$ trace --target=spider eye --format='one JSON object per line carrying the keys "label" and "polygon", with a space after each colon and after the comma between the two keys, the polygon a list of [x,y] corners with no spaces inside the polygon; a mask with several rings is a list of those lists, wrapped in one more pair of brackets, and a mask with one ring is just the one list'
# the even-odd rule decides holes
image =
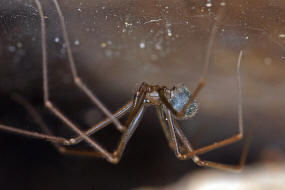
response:
{"label": "spider eye", "polygon": [[[187,102],[189,99],[191,95],[190,91],[188,89],[185,85],[181,84],[176,86],[175,86],[171,93],[170,103],[174,109],[175,110],[178,112],[180,112],[183,108],[183,107]],[[198,109],[198,104],[196,100],[194,100],[186,109],[185,113],[183,118],[177,118],[180,119],[188,119],[192,117],[197,113]]]}

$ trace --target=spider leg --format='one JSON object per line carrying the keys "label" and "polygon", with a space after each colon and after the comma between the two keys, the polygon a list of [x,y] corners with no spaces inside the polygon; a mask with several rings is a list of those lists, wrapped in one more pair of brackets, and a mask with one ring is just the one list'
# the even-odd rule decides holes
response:
{"label": "spider leg", "polygon": [[[24,107],[27,111],[32,117],[39,126],[44,133],[42,137],[38,135],[42,134],[40,133],[34,133],[37,134],[33,137],[38,138],[45,139],[45,134],[48,134],[48,136],[52,136],[52,132],[51,132],[46,124],[42,119],[40,115],[34,107],[24,98],[21,95],[17,94],[12,94],[12,99]],[[111,119],[110,118],[106,118],[106,119],[98,123],[86,131],[85,132],[86,135],[89,136],[93,134],[112,123]],[[119,119],[120,118],[128,112],[131,107],[132,103],[133,102],[129,102],[121,108],[116,112],[112,115],[115,117]],[[62,144],[69,145],[73,145],[77,144],[83,140],[84,139],[80,136],[76,136],[78,137],[71,138],[69,139],[63,138],[65,143]],[[31,134],[34,132],[28,131],[27,132],[26,135]],[[51,141],[55,146],[59,143]],[[9,131],[12,132],[14,128],[14,127]],[[26,130],[19,129],[22,131],[26,131]],[[18,130],[17,128],[16,131]],[[22,133],[17,133],[20,134]]]}
{"label": "spider leg", "polygon": [[[54,5],[55,4],[58,14],[60,18],[60,21],[63,33],[64,41],[66,45],[68,58],[72,73],[73,79],[77,87],[78,87],[89,97],[91,101],[101,109],[108,118],[110,118],[115,125],[118,130],[123,131],[125,127],[121,125],[121,124],[118,119],[113,116],[110,112],[87,86],[82,82],[80,77],[78,76],[76,67],[75,66],[70,44],[67,33],[65,24],[64,17],[61,10],[57,0],[53,0]],[[47,56],[46,35],[45,24],[44,15],[43,11],[42,6],[39,0],[35,0],[35,2],[38,8],[41,22],[41,31],[42,49],[42,53],[43,75],[43,84],[44,100],[45,104],[49,109],[49,101],[50,103],[49,97],[48,76],[48,65]]]}
{"label": "spider leg", "polygon": [[237,134],[223,140],[217,142],[213,144],[205,146],[196,150],[193,149],[187,139],[183,134],[182,130],[176,125],[174,121],[170,110],[166,110],[166,115],[168,122],[169,125],[176,130],[177,133],[180,137],[181,141],[185,144],[186,148],[188,148],[189,152],[181,155],[178,154],[180,159],[187,159],[193,157],[194,162],[202,166],[216,167],[217,168],[225,169],[240,170],[243,165],[245,161],[249,144],[248,138],[246,141],[241,155],[240,164],[236,166],[234,166],[206,161],[201,161],[196,155],[204,153],[221,147],[238,141],[243,138],[243,124],[242,103],[241,83],[240,80],[240,67],[243,51],[240,51],[237,63],[237,76],[238,98],[238,132]]}
{"label": "spider leg", "polygon": [[189,99],[181,111],[177,113],[177,116],[183,116],[187,108],[193,101],[198,95],[198,94],[204,86],[206,83],[206,77],[209,66],[210,60],[210,54],[214,41],[216,33],[218,29],[217,24],[214,24],[214,25],[211,31],[209,42],[207,48],[206,58],[204,66],[202,75],[197,84],[196,87],[191,95]]}
{"label": "spider leg", "polygon": [[[62,113],[50,102],[47,103],[49,103],[48,105],[49,107],[56,116],[60,119],[71,129],[76,133],[81,136],[82,136],[85,141],[94,149],[100,152],[104,158],[111,162],[113,162],[113,158],[112,154],[105,150],[103,147],[93,140],[78,128],[78,126],[71,121]],[[32,137],[36,138],[45,139],[49,140],[53,142],[61,142],[65,145],[71,145],[69,141],[63,138],[56,137],[44,134],[33,132],[26,130],[18,129],[8,126],[0,125],[0,129],[10,132],[11,132]]]}
{"label": "spider leg", "polygon": [[[183,117],[187,108],[193,101],[198,95],[198,94],[204,86],[206,83],[206,77],[208,70],[210,62],[211,49],[212,49],[214,42],[215,37],[218,29],[218,24],[220,24],[216,22],[212,28],[208,44],[207,49],[207,51],[204,66],[202,75],[199,80],[197,85],[190,97],[188,101],[184,105],[181,111],[179,112],[176,111],[169,102],[168,100],[165,96],[163,89],[160,90],[159,93],[160,98],[168,109],[178,117]],[[220,11],[218,14],[218,19],[219,21],[225,11]]]}
{"label": "spider leg", "polygon": [[116,158],[118,162],[119,161],[128,142],[139,124],[144,112],[145,106],[144,108],[145,104],[144,103],[146,95],[146,87],[145,83],[142,83],[134,98],[132,108],[128,117],[125,123],[125,126],[129,126],[125,132],[124,132],[118,145],[116,150],[115,150],[113,154]]}
{"label": "spider leg", "polygon": [[170,148],[174,150],[175,148],[175,147],[172,140],[174,139],[171,138],[170,131],[168,124],[166,122],[166,117],[161,107],[160,106],[156,106],[156,109],[159,120],[163,130],[165,136],[169,144]]}
{"label": "spider leg", "polygon": [[[192,148],[190,143],[185,143],[185,139],[188,142],[185,136],[180,136],[182,135],[178,134],[181,142],[182,142],[184,146],[180,146],[178,145],[178,141],[176,135],[177,131],[176,130],[176,124],[173,122],[175,122],[172,117],[171,111],[164,108],[160,108],[159,112],[162,113],[160,119],[161,117],[161,124],[166,126],[167,124],[168,128],[167,132],[170,138],[168,138],[169,141],[172,146],[171,147],[174,151],[176,156],[179,158],[184,154],[181,151],[182,148],[187,149],[187,151],[192,151]],[[193,158],[191,159],[198,157],[195,155],[191,157]],[[181,138],[182,137],[183,137],[185,138]]]}
{"label": "spider leg", "polygon": [[[114,164],[118,163],[120,160],[127,144],[133,134],[137,128],[143,115],[145,107],[144,106],[144,101],[145,93],[141,95],[136,96],[135,100],[133,104],[133,105],[137,105],[136,106],[132,108],[131,112],[124,126],[128,126],[126,130],[123,133],[116,149],[112,154],[112,160],[110,162]],[[103,155],[99,153],[96,152],[76,150],[64,150],[69,154],[75,154],[80,155],[91,156],[102,157]]]}
{"label": "spider leg", "polygon": [[9,132],[22,135],[27,136],[34,138],[43,139],[51,141],[58,143],[66,144],[64,143],[68,142],[68,140],[64,138],[60,137],[53,136],[40,133],[28,131],[28,130],[19,129],[14,127],[9,126],[1,124],[0,125],[0,130]]}
{"label": "spider leg", "polygon": [[[84,139],[90,146],[101,153],[108,161],[113,162],[113,156],[97,143],[94,141],[83,132],[72,122],[51,102],[49,98],[48,77],[47,63],[46,38],[45,25],[43,9],[39,0],[34,0],[37,6],[39,11],[41,22],[41,30],[42,50],[43,78],[43,89],[45,106],[61,120],[71,129]],[[75,66],[72,55],[68,38],[64,22],[64,18],[59,6],[57,0],[53,0],[54,3],[59,14],[63,32],[64,40],[66,44],[67,48],[68,56],[72,70],[73,77],[76,85],[80,87],[97,106],[112,120],[119,130],[123,130],[124,128],[117,119],[115,119],[112,115],[106,108],[98,99],[81,81],[76,72]]]}
{"label": "spider leg", "polygon": [[[15,128],[7,126],[0,125],[0,129],[11,132],[28,136],[42,139],[46,139],[52,142],[59,152],[67,154],[72,154],[89,156],[98,157],[103,157],[113,164],[118,163],[126,146],[128,142],[138,125],[142,117],[144,109],[144,101],[146,93],[144,86],[137,92],[133,102],[134,103],[130,102],[116,113],[121,116],[124,115],[131,107],[131,112],[125,124],[129,127],[123,133],[120,141],[117,148],[114,153],[110,153],[103,148],[96,142],[87,136],[97,131],[108,124],[111,121],[108,117],[105,121],[101,122],[93,128],[84,133],[72,122],[55,107],[51,104],[51,108],[58,117],[68,126],[80,136],[77,138],[82,138],[93,148],[99,152],[80,150],[70,150],[63,147],[56,143],[61,143],[65,145],[72,145],[78,143],[80,139],[79,140],[67,139],[50,135],[51,132],[46,125],[34,108],[24,99],[18,95],[14,95],[14,100],[23,105],[27,110],[33,117],[37,123],[48,135]],[[130,107],[134,104],[135,106]]]}
{"label": "spider leg", "polygon": [[0,130],[6,131],[9,132],[16,134],[22,135],[34,138],[47,140],[50,141],[57,150],[58,152],[66,154],[79,155],[97,157],[103,157],[101,153],[99,152],[90,151],[80,150],[71,150],[66,148],[60,145],[70,145],[69,142],[71,140],[51,135],[44,134],[21,129],[17,129],[17,128],[1,124],[0,125]]}
{"label": "spider leg", "polygon": [[105,114],[108,117],[112,120],[118,130],[122,131],[126,128],[118,121],[120,120],[116,119],[106,107],[96,96],[83,82],[79,76],[75,65],[73,55],[72,53],[66,28],[63,14],[57,0],[53,0],[60,18],[60,21],[63,33],[64,39],[66,45],[68,58],[72,72],[72,74],[75,84],[89,97],[91,101],[101,109]]}
{"label": "spider leg", "polygon": [[[170,130],[171,130],[168,124],[166,115],[165,110],[166,112],[166,108],[162,108],[161,106],[156,106],[156,108],[159,120],[161,125],[166,138],[169,143],[170,149],[171,147],[174,151],[175,145],[174,147],[173,141],[170,134]],[[204,131],[205,129],[205,127],[200,127],[198,131],[194,136],[194,140],[192,140],[192,141],[195,146],[195,142],[198,141],[198,140]],[[183,148],[182,146],[181,148]]]}
{"label": "spider leg", "polygon": [[[164,103],[168,109],[169,109],[178,117],[183,117],[187,108],[193,101],[198,95],[198,94],[205,85],[206,83],[206,77],[208,70],[210,62],[211,50],[213,46],[216,34],[219,27],[218,26],[220,23],[217,21],[216,21],[212,27],[210,35],[206,53],[204,66],[202,75],[199,80],[197,85],[190,97],[188,101],[184,105],[181,111],[178,112],[175,110],[173,108],[166,97],[162,90],[158,92],[161,99]],[[223,17],[225,10],[221,8],[218,13],[217,16],[216,20],[219,20]]]}
{"label": "spider leg", "polygon": [[140,123],[142,117],[145,109],[144,105],[142,105],[139,109],[137,113],[133,119],[130,123],[129,127],[127,129],[123,134],[119,143],[116,150],[114,151],[113,155],[115,158],[117,162],[119,162],[127,144],[133,134],[137,128],[139,123]]}
{"label": "spider leg", "polygon": [[[103,157],[101,153],[99,152],[90,151],[86,150],[74,150],[66,148],[61,145],[74,145],[84,140],[81,136],[79,136],[75,138],[71,138],[69,139],[61,137],[54,136],[46,124],[42,119],[40,115],[32,105],[25,99],[21,96],[17,94],[13,94],[12,97],[16,102],[22,105],[33,118],[35,121],[40,127],[45,134],[21,129],[17,129],[17,128],[5,125],[0,125],[0,130],[6,131],[8,132],[22,135],[32,137],[32,138],[43,139],[50,141],[54,147],[58,150],[58,152],[66,154],[79,155],[97,157]],[[90,135],[105,127],[112,122],[109,117],[106,119],[100,122],[90,129],[85,132],[85,134],[89,136]],[[130,102],[124,106],[118,111],[114,114],[114,117],[119,118],[126,114],[129,110],[132,104],[132,102]]]}
{"label": "spider leg", "polygon": [[156,108],[160,122],[161,125],[166,138],[169,144],[169,147],[175,152],[176,156],[183,154],[181,153],[182,151],[185,152],[185,150],[188,152],[184,146],[185,146],[185,142],[183,146],[178,145],[178,140],[177,142],[175,131],[173,126],[176,126],[173,124],[168,123],[171,121],[167,118],[166,114],[167,110],[165,107],[160,106],[156,106]]}
{"label": "spider leg", "polygon": [[[93,126],[84,133],[89,136],[95,133],[105,127],[113,122],[110,118],[106,118],[106,119],[100,122]],[[129,112],[130,108],[131,108],[132,102],[128,102],[127,104],[122,107],[116,112],[112,115],[116,118],[119,119],[123,116],[128,112]],[[71,144],[76,144],[84,140],[82,136],[78,136],[69,140],[73,143]]]}
{"label": "spider leg", "polygon": [[[240,158],[240,162],[236,165],[232,165],[215,162],[203,160],[199,159],[201,158],[196,154],[202,154],[193,149],[193,148],[191,144],[188,140],[186,136],[184,134],[181,128],[177,125],[173,119],[171,112],[169,110],[167,111],[166,112],[167,118],[169,122],[168,122],[171,127],[172,133],[174,134],[176,133],[185,147],[187,149],[189,153],[181,153],[177,144],[177,140],[175,139],[176,144],[177,148],[177,152],[175,153],[178,158],[183,160],[191,158],[196,164],[200,166],[209,167],[226,170],[232,170],[236,171],[241,170],[246,160],[247,152],[248,152],[249,144],[248,137],[244,144]],[[176,135],[174,135],[174,138],[176,138]]]}
{"label": "spider leg", "polygon": [[[79,130],[79,128],[67,118],[58,110],[54,106],[53,108],[56,112],[57,116],[61,119],[74,131],[81,136],[82,136],[85,141],[93,148],[99,152],[79,150],[69,150],[63,147],[58,144],[67,145],[73,145],[79,142],[74,143],[73,138],[69,139],[58,137],[51,135],[50,136],[51,132],[43,121],[40,116],[32,106],[27,102],[19,96],[18,97],[14,95],[14,99],[24,106],[28,111],[34,118],[39,125],[47,134],[32,132],[28,130],[18,129],[14,127],[9,126],[0,124],[0,130],[31,137],[35,138],[48,140],[52,142],[52,144],[56,147],[59,152],[67,154],[71,154],[84,155],[90,156],[103,157],[112,163],[118,163],[115,160],[113,155],[107,151],[94,141],[90,139],[87,135],[90,135],[91,133],[85,133]],[[96,129],[106,126],[108,122],[111,122],[108,117],[104,124],[104,121],[95,126]],[[130,103],[127,104],[128,109],[123,110],[119,110],[117,113],[121,116],[123,111],[126,113],[130,107]],[[92,133],[96,131],[93,129]]]}
{"label": "spider leg", "polygon": [[28,130],[19,129],[9,126],[0,124],[0,130],[1,130],[17,134],[28,136],[33,138],[44,139],[50,141],[57,150],[57,151],[61,153],[68,154],[84,155],[96,157],[102,157],[102,154],[98,153],[99,152],[90,151],[72,150],[70,150],[60,145],[60,144],[65,145],[67,145],[69,140],[61,137],[57,137],[52,135],[48,135],[40,133],[28,131]]}
{"label": "spider leg", "polygon": [[[199,154],[204,153],[211,150],[230,144],[242,139],[243,135],[243,125],[242,106],[242,94],[241,90],[240,73],[240,68],[241,60],[243,53],[243,51],[240,51],[237,63],[237,79],[238,99],[238,133],[235,135],[226,139],[219,141],[215,143],[198,149],[185,155],[186,157],[190,157],[195,154]],[[161,100],[170,111],[176,115],[177,112],[173,112],[174,109],[173,108],[169,103],[164,94],[161,90],[159,93]],[[170,107],[172,109],[169,109],[169,105]]]}
{"label": "spider leg", "polygon": [[243,138],[243,123],[242,104],[242,94],[241,90],[240,73],[240,68],[241,60],[243,53],[243,51],[240,51],[237,63],[237,80],[238,98],[238,111],[237,109],[238,115],[238,133],[235,135],[226,139],[217,142],[211,145],[206,146],[198,149],[184,156],[188,157],[194,154],[199,154],[204,153],[211,150],[227,145],[235,142]]}
{"label": "spider leg", "polygon": [[166,109],[158,106],[156,108],[158,114],[159,120],[163,130],[165,136],[168,142],[170,148],[175,152],[175,153],[177,157],[180,153],[180,149],[183,147],[179,147],[178,143],[176,139],[174,131],[171,127],[168,122],[168,119],[166,117],[165,110]]}

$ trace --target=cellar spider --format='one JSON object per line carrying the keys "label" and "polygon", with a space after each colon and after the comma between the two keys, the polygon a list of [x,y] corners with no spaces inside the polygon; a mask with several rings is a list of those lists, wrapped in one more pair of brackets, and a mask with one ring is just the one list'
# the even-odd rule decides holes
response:
{"label": "cellar spider", "polygon": [[[133,99],[112,115],[108,110],[83,82],[78,75],[75,65],[67,33],[63,14],[57,0],[52,0],[59,15],[64,39],[67,49],[68,60],[70,65],[74,82],[78,88],[82,90],[90,99],[90,100],[104,112],[107,118],[84,132],[55,106],[49,97],[48,73],[47,66],[48,66],[46,40],[46,33],[43,9],[39,0],[34,0],[39,11],[41,26],[42,54],[43,76],[43,84],[44,102],[46,107],[72,130],[79,136],[68,139],[61,137],[53,136],[39,115],[31,105],[19,96],[15,96],[15,99],[25,107],[45,133],[39,133],[4,125],[0,125],[0,129],[6,131],[35,138],[50,140],[58,150],[63,153],[75,154],[101,157],[114,164],[119,162],[128,142],[138,126],[142,117],[146,107],[152,105],[156,108],[161,125],[167,139],[170,147],[175,153],[176,157],[182,160],[191,159],[198,165],[222,169],[235,170],[241,169],[245,161],[248,147],[248,143],[245,143],[241,156],[240,161],[238,165],[229,165],[209,161],[201,160],[198,155],[238,141],[243,138],[243,127],[242,100],[240,76],[240,67],[243,51],[240,51],[237,63],[237,78],[238,100],[238,133],[233,136],[195,150],[176,122],[176,119],[181,120],[185,120],[193,117],[198,112],[198,104],[195,99],[205,84],[210,55],[210,50],[213,45],[214,39],[217,29],[216,23],[212,29],[206,55],[206,59],[202,76],[192,94],[184,84],[177,85],[170,89],[165,86],[153,85],[143,82],[137,90]],[[122,134],[121,138],[114,152],[109,152],[89,136],[112,123],[114,123],[116,127]],[[82,141],[86,142],[96,151],[91,151],[71,150],[64,147],[66,146],[75,145]],[[129,112],[129,114],[123,125],[117,120]]]}

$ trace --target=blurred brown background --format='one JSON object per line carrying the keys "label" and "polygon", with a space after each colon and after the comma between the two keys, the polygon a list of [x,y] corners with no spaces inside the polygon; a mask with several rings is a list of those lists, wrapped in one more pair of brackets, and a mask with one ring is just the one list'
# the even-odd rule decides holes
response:
{"label": "blurred brown background", "polygon": [[[266,0],[254,1],[236,0],[232,1],[152,0],[143,1],[133,0],[107,1],[67,0],[59,2],[65,18],[72,50],[80,76],[110,110],[114,111],[131,99],[138,85],[143,81],[153,84],[172,86],[178,83],[184,83],[192,90],[201,75],[211,29],[217,21],[215,19],[219,10],[225,10],[225,16],[220,20],[212,52],[210,68],[207,77],[207,84],[200,94],[198,99],[200,106],[199,114],[194,118],[180,123],[190,139],[194,137],[199,128],[203,128],[203,133],[198,141],[197,146],[205,145],[229,136],[237,131],[237,113],[236,64],[239,51],[244,50],[241,69],[245,128],[251,126],[254,130],[252,143],[249,153],[249,164],[264,159],[274,160],[279,158],[272,150],[278,150],[282,156],[285,146],[285,103],[284,99],[285,91],[285,3],[281,0]],[[12,189],[127,189],[143,186],[158,186],[171,184],[187,173],[201,169],[190,161],[181,161],[175,158],[174,153],[169,149],[158,122],[154,108],[149,108],[146,112],[140,126],[130,142],[120,163],[114,166],[102,160],[83,157],[61,155],[47,142],[0,132],[0,186]],[[33,1],[1,0],[0,8],[0,123],[31,130],[38,130],[37,126],[24,109],[10,98],[11,94],[16,93],[23,95],[36,107],[55,134],[68,137],[74,135],[66,127],[44,108],[42,101],[42,77],[40,27],[39,13]],[[41,0],[46,18],[49,68],[49,81],[52,99],[59,108],[84,129],[104,118],[103,114],[73,85],[58,15],[51,0]],[[201,157],[221,162],[234,163],[238,161],[241,148],[241,142],[209,153]],[[110,127],[94,136],[100,142],[112,150],[120,135]],[[89,148],[83,144],[81,148]]]}

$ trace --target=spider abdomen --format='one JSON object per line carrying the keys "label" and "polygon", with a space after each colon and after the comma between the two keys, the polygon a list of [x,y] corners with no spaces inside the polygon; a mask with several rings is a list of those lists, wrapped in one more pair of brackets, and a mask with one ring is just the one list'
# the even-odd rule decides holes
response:
{"label": "spider abdomen", "polygon": [[[184,84],[182,84],[175,86],[171,92],[170,104],[171,104],[175,111],[179,112],[182,111],[182,110],[184,106],[188,101],[191,95],[190,91],[188,89]],[[188,119],[192,117],[197,113],[198,109],[198,104],[196,100],[193,100],[186,109],[183,117],[182,118],[180,117],[176,119]]]}

